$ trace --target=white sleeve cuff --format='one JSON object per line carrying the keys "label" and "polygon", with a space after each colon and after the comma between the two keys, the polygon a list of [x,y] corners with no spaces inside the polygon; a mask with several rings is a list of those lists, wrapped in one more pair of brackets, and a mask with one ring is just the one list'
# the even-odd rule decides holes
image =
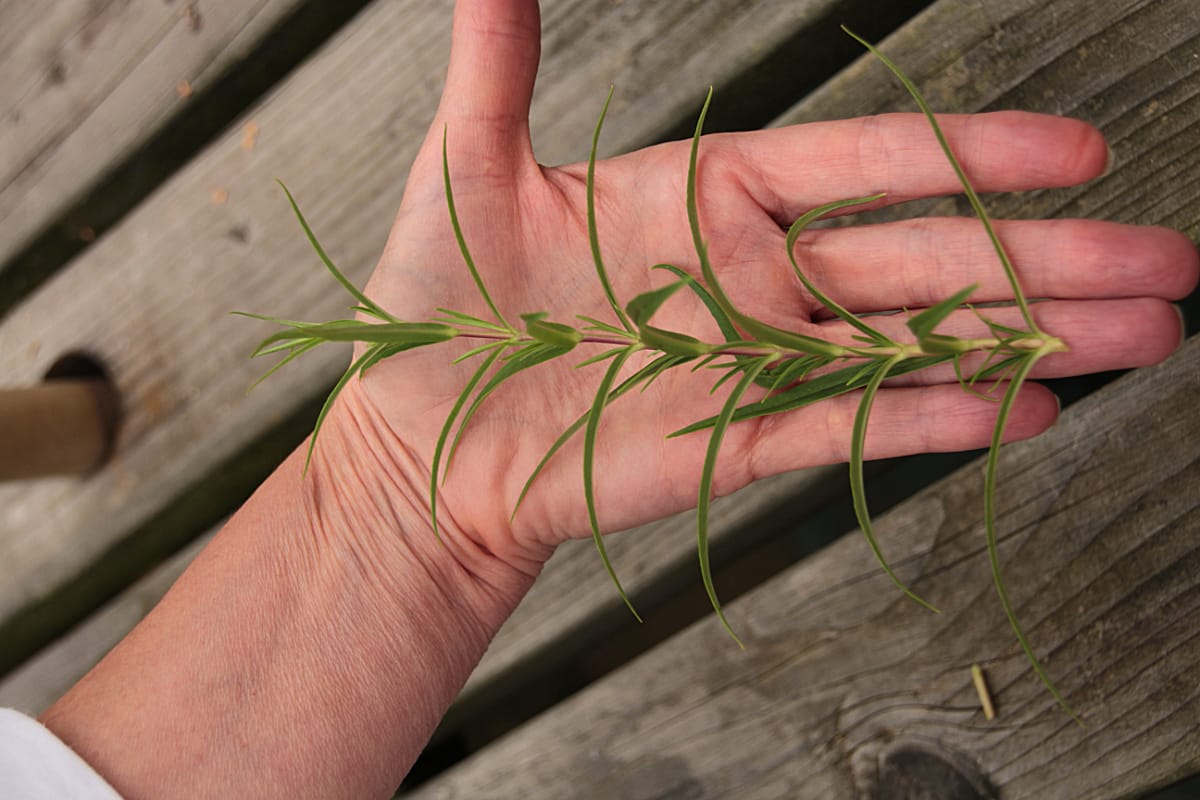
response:
{"label": "white sleeve cuff", "polygon": [[3,787],[3,796],[12,800],[43,800],[47,798],[62,798],[72,800],[122,800],[116,791],[81,758],[39,722],[12,709],[0,709],[0,783]]}

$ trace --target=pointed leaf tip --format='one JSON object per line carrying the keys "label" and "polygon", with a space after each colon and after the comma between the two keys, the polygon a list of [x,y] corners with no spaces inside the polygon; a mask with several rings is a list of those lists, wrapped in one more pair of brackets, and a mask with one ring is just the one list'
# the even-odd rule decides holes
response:
{"label": "pointed leaf tip", "polygon": [[976,283],[961,290],[953,295],[918,313],[907,321],[907,326],[918,339],[925,337],[933,333],[936,327],[940,324],[954,311],[964,305],[967,300],[980,286]]}
{"label": "pointed leaf tip", "polygon": [[649,322],[653,316],[667,300],[688,283],[682,279],[656,289],[637,295],[626,306],[626,312],[636,325],[642,326]]}

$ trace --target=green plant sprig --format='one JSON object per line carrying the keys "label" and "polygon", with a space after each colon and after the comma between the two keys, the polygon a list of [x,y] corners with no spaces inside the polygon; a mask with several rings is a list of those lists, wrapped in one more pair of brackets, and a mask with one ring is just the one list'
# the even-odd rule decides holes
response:
{"label": "green plant sprig", "polygon": [[[987,457],[984,494],[984,527],[989,563],[1002,608],[1035,673],[1072,719],[1080,720],[1053,683],[1021,627],[1002,578],[997,543],[995,500],[1000,446],[1017,391],[1042,357],[1066,349],[1062,341],[1038,328],[1009,257],[931,110],[912,82],[870,44],[846,30],[889,68],[915,99],[985,229],[1010,284],[1025,327],[1012,328],[987,319],[967,302],[977,286],[969,286],[907,319],[913,342],[896,341],[835,301],[809,279],[796,259],[795,246],[805,227],[829,214],[882,200],[883,194],[833,201],[808,211],[789,227],[784,243],[795,277],[819,304],[857,331],[851,346],[772,326],[736,307],[721,285],[708,254],[698,210],[699,147],[712,89],[704,100],[692,138],[686,181],[686,209],[701,281],[675,265],[657,264],[653,268],[671,273],[676,280],[619,303],[603,261],[597,225],[595,172],[599,139],[613,94],[611,87],[593,132],[586,179],[587,233],[595,271],[616,323],[580,314],[575,325],[549,320],[545,312],[520,313],[522,327],[512,325],[492,300],[463,233],[457,213],[444,130],[442,151],[444,187],[448,213],[461,255],[492,319],[440,307],[432,320],[414,322],[397,319],[368,298],[341,273],[321,247],[290,192],[284,191],[307,237],[324,266],[357,302],[351,309],[368,318],[313,323],[247,315],[280,324],[284,329],[264,339],[252,355],[283,354],[263,378],[325,342],[352,341],[367,345],[334,386],[318,418],[309,444],[308,459],[333,401],[349,381],[385,359],[410,349],[461,338],[478,342],[454,362],[478,361],[441,427],[431,459],[429,491],[431,525],[438,534],[438,498],[465,430],[486,399],[516,374],[571,354],[580,346],[607,346],[576,364],[582,370],[607,362],[590,406],[553,442],[522,488],[512,512],[514,517],[542,470],[571,438],[583,430],[583,492],[593,539],[602,563],[626,606],[641,621],[608,556],[600,530],[595,492],[595,453],[602,415],[609,405],[634,389],[643,390],[661,375],[679,368],[717,372],[712,391],[733,383],[718,413],[669,434],[674,437],[710,431],[697,496],[697,548],[702,582],[716,615],[737,644],[743,645],[724,615],[712,577],[708,538],[713,482],[725,433],[731,424],[800,408],[852,392],[860,392],[849,457],[851,495],[858,523],[882,569],[903,593],[932,612],[938,609],[911,590],[891,568],[872,529],[863,476],[866,433],[875,395],[888,379],[950,363],[962,390],[998,402],[998,413]],[[716,323],[724,339],[712,342],[652,324],[658,311],[673,295],[686,288],[697,296]],[[938,332],[939,325],[960,308],[975,311],[992,336],[966,339]],[[984,353],[984,362],[969,375],[963,367],[965,355]],[[631,357],[640,352],[651,357],[625,378]],[[756,384],[758,396],[743,403]],[[989,380],[993,385],[984,391],[975,386]]]}

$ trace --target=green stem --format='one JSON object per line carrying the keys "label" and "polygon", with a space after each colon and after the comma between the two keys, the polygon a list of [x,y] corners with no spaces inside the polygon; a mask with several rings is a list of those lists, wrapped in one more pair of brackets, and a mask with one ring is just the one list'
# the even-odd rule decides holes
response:
{"label": "green stem", "polygon": [[[825,344],[822,355],[835,359],[850,359],[855,358],[882,359],[901,354],[906,358],[937,357],[947,354],[942,350],[926,350],[918,344],[902,344],[871,346],[845,346],[823,340],[814,340]],[[807,348],[790,348],[784,345],[767,342],[753,348],[754,343],[742,340],[731,344],[727,342],[717,343],[698,342],[711,355],[760,357],[767,355],[782,359],[810,357],[813,353]],[[1003,341],[996,339],[955,339],[961,346],[955,349],[957,353],[1002,351],[1023,352],[1043,351],[1058,352],[1064,349],[1060,340],[1051,337],[1013,341]],[[515,346],[538,341],[529,336],[462,328],[458,328],[456,338],[505,341]],[[590,334],[580,338],[579,344],[605,344],[623,347],[630,345],[634,340],[627,336]]]}

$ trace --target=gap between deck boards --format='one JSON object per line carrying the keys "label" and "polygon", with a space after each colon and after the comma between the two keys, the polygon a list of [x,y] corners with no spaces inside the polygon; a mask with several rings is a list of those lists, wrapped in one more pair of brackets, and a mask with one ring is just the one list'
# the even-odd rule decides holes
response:
{"label": "gap between deck boards", "polygon": [[365,7],[371,0],[307,0],[282,18],[262,39],[251,54],[230,64],[212,83],[189,97],[187,104],[124,159],[108,168],[81,196],[49,221],[0,267],[0,319],[119,221],[201,150]]}
{"label": "gap between deck boards", "polygon": [[[570,651],[554,653],[551,647],[529,654],[503,676],[503,685],[489,686],[452,707],[401,787],[409,791],[592,683],[713,613],[694,564],[687,564],[670,583],[681,588],[650,603],[635,595],[634,602],[643,613],[643,625],[630,618],[625,607],[614,607],[614,625],[601,635],[598,631]],[[723,603],[730,603],[821,549],[857,529],[846,474],[838,470],[796,502],[765,509],[754,523],[772,529],[754,549],[717,562],[713,577]],[[977,452],[920,455],[867,464],[872,513],[880,515],[979,456]]]}

